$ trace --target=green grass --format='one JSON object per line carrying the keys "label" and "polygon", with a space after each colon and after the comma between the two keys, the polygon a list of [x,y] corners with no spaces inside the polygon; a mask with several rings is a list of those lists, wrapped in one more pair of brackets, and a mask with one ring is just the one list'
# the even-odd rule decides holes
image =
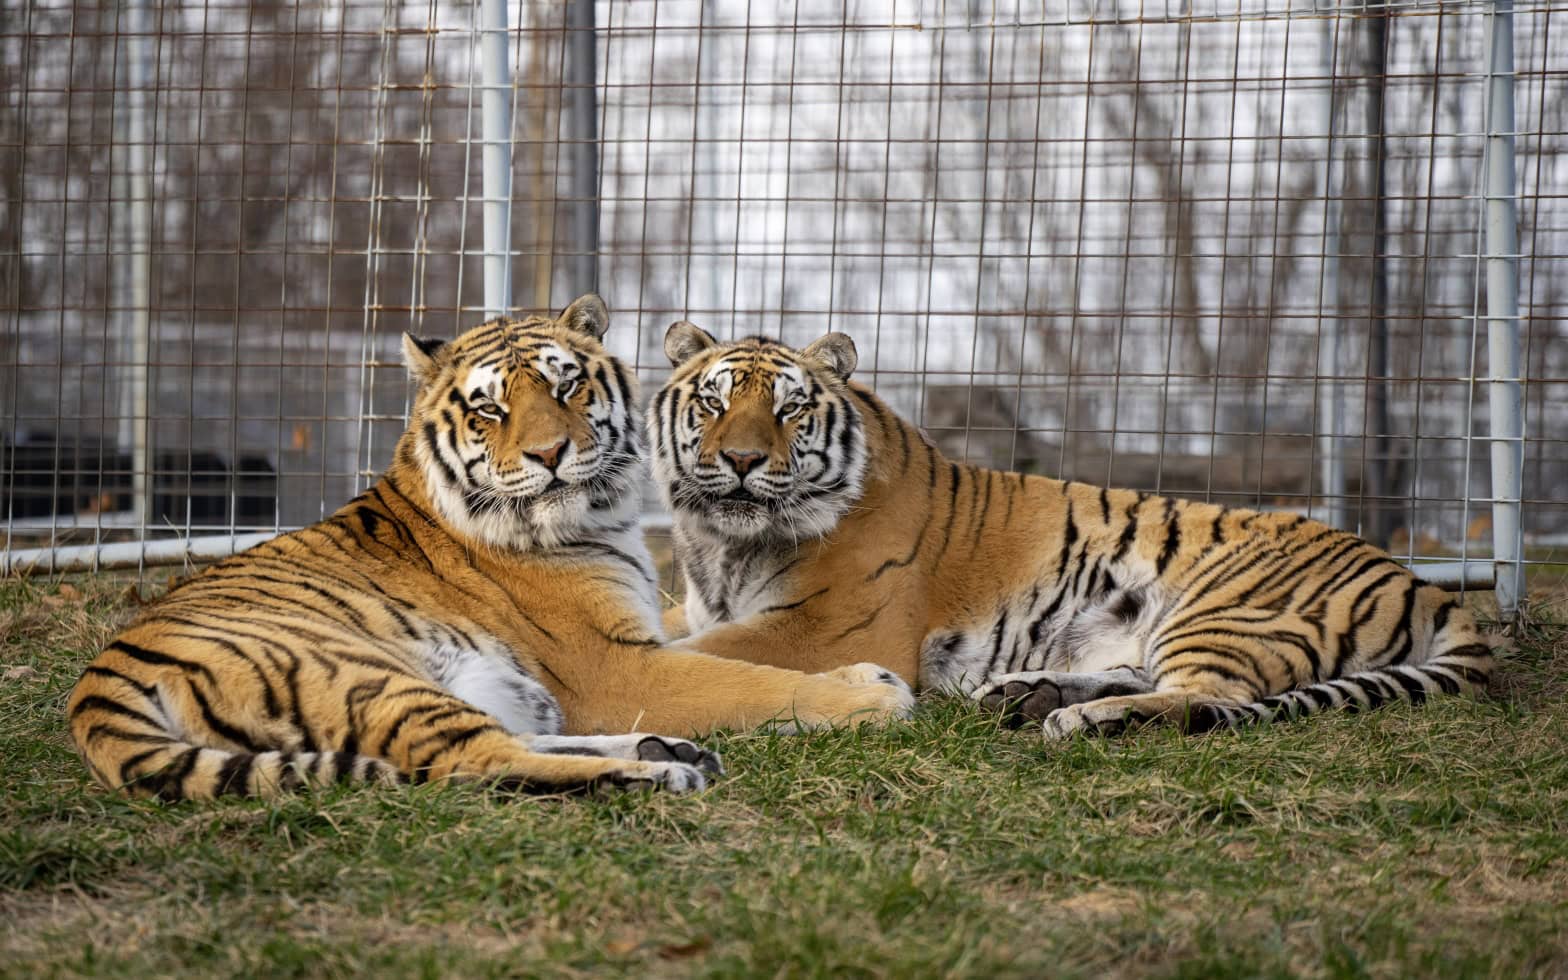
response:
{"label": "green grass", "polygon": [[166,806],[111,797],[89,783],[63,732],[62,704],[78,672],[129,611],[119,582],[84,579],[60,593],[59,582],[0,582],[0,921],[0,975],[575,975],[584,974],[856,976],[1561,976],[1568,968],[1568,638],[1560,627],[1533,627],[1498,673],[1492,698],[1317,718],[1260,731],[1192,738],[1157,729],[1115,739],[1047,745],[954,701],[927,699],[910,725],[789,737],[741,735],[713,738],[732,774],[706,795],[500,800],[475,787],[352,789],[280,802]]}

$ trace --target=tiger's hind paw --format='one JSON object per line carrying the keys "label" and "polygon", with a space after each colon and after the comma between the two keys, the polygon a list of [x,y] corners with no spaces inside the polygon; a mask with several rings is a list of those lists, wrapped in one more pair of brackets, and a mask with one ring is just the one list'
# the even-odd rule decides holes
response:
{"label": "tiger's hind paw", "polygon": [[1122,716],[1119,712],[1114,719],[1108,716],[1099,720],[1092,719],[1085,710],[1085,704],[1067,706],[1051,711],[1044,719],[1042,728],[1044,736],[1050,740],[1065,740],[1078,735],[1111,735],[1119,732],[1126,726]]}
{"label": "tiger's hind paw", "polygon": [[1111,697],[1068,705],[1051,712],[1044,720],[1043,733],[1047,739],[1062,740],[1077,735],[1113,736],[1142,725],[1171,719],[1179,713],[1185,713],[1200,703],[1180,694],[1151,693],[1142,695]]}

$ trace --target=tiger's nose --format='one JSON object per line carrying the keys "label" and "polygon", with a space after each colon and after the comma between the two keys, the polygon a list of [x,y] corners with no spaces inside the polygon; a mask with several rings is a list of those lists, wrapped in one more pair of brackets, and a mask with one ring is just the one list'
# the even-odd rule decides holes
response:
{"label": "tiger's nose", "polygon": [[524,455],[534,460],[553,472],[559,462],[560,458],[568,444],[568,440],[563,438],[553,446],[541,449],[537,448],[524,450]]}
{"label": "tiger's nose", "polygon": [[762,452],[745,450],[741,451],[723,450],[722,455],[730,461],[737,475],[742,476],[746,475],[749,471],[766,458],[766,454]]}

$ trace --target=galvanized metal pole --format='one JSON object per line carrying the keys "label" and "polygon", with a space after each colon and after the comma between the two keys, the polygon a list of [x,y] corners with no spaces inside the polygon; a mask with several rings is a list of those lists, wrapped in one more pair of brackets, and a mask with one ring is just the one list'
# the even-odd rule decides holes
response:
{"label": "galvanized metal pole", "polygon": [[1500,616],[1511,619],[1519,614],[1523,583],[1521,507],[1523,459],[1522,397],[1518,294],[1513,31],[1513,0],[1494,0],[1487,18],[1488,44],[1484,211],[1484,247],[1487,293],[1488,383],[1491,454],[1493,543],[1496,572],[1496,595]]}
{"label": "galvanized metal pole", "polygon": [[1334,181],[1334,107],[1337,19],[1325,16],[1319,43],[1319,58],[1323,89],[1320,108],[1325,147],[1322,174],[1323,221],[1322,256],[1318,303],[1320,340],[1319,353],[1319,447],[1323,492],[1327,507],[1325,522],[1340,529],[1346,526],[1346,495],[1345,472],[1341,438],[1344,414],[1343,387],[1339,381],[1342,322],[1338,315],[1339,229],[1340,216]]}
{"label": "galvanized metal pole", "polygon": [[129,3],[127,165],[128,172],[130,248],[129,265],[131,297],[129,377],[131,394],[132,507],[140,537],[144,538],[150,517],[149,385],[150,357],[150,275],[152,187],[150,157],[151,128],[149,107],[152,84],[152,27],[147,0],[133,0]]}
{"label": "galvanized metal pole", "polygon": [[510,69],[507,54],[507,23],[506,0],[481,0],[480,29],[482,135],[483,141],[482,167],[484,246],[484,304],[486,318],[504,315],[512,307],[511,257],[510,253],[512,100]]}
{"label": "galvanized metal pole", "polygon": [[568,87],[570,106],[567,118],[571,168],[570,193],[573,214],[570,225],[574,253],[570,291],[572,296],[598,289],[598,163],[597,130],[595,0],[572,0],[568,13]]}

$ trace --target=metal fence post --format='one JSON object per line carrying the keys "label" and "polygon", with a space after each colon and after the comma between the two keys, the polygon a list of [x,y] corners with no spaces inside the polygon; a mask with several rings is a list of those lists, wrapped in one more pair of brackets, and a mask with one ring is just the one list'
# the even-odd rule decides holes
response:
{"label": "metal fence post", "polygon": [[572,0],[568,14],[568,78],[570,109],[567,118],[571,165],[570,192],[573,215],[570,225],[575,256],[570,290],[571,296],[597,290],[598,214],[598,183],[595,0]]}
{"label": "metal fence post", "polygon": [[512,99],[510,69],[507,54],[507,23],[506,0],[482,0],[480,21],[483,139],[482,167],[484,247],[484,295],[485,317],[491,318],[507,314],[512,304],[510,238],[511,194],[510,142],[512,137]]}
{"label": "metal fence post", "polygon": [[1518,250],[1515,151],[1513,0],[1494,0],[1487,17],[1488,43],[1484,203],[1484,249],[1487,296],[1488,376],[1494,559],[1496,570],[1496,596],[1501,618],[1515,618],[1519,613],[1523,580],[1521,510],[1523,463],[1522,396],[1518,295]]}
{"label": "metal fence post", "polygon": [[151,474],[148,429],[149,424],[151,203],[152,188],[149,105],[152,85],[152,27],[149,15],[149,0],[133,0],[128,4],[129,28],[127,47],[127,149],[129,233],[130,337],[128,362],[124,367],[129,383],[129,417],[122,421],[122,434],[131,449],[132,507],[139,538],[145,539],[150,516]]}
{"label": "metal fence post", "polygon": [[1319,327],[1319,451],[1326,508],[1325,523],[1338,528],[1346,527],[1346,489],[1342,436],[1344,412],[1344,393],[1340,379],[1340,346],[1343,328],[1338,309],[1339,235],[1340,210],[1334,178],[1334,100],[1337,63],[1336,39],[1337,17],[1325,15],[1321,23],[1319,54],[1320,71],[1324,80],[1320,105],[1325,146],[1322,173],[1323,220],[1322,247],[1323,254],[1318,293]]}

